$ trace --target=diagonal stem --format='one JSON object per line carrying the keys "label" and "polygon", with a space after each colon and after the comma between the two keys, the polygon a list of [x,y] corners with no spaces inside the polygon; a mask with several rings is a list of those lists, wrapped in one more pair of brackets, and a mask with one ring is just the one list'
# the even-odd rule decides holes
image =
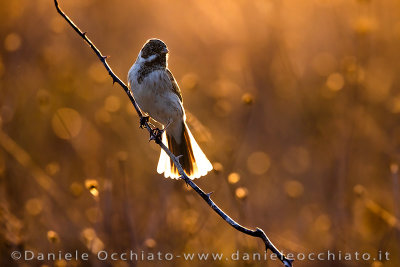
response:
{"label": "diagonal stem", "polygon": [[131,91],[112,70],[106,61],[107,57],[102,55],[100,51],[87,36],[85,32],[82,32],[79,28],[60,8],[57,0],[54,0],[55,6],[58,12],[68,23],[75,31],[91,48],[95,53],[106,69],[111,77],[114,83],[118,83],[123,89],[128,96],[136,111],[140,119],[141,123],[148,131],[150,135],[150,139],[155,141],[167,154],[171,159],[177,168],[182,179],[196,191],[218,215],[222,218],[229,224],[237,230],[248,235],[261,238],[265,244],[266,250],[270,249],[286,267],[292,267],[293,260],[285,257],[285,255],[276,248],[266,235],[262,229],[258,228],[254,230],[249,229],[239,224],[230,217],[216,205],[210,197],[210,194],[206,193],[200,188],[187,176],[179,162],[179,159],[157,138],[147,120],[142,119],[145,117],[138,106]]}

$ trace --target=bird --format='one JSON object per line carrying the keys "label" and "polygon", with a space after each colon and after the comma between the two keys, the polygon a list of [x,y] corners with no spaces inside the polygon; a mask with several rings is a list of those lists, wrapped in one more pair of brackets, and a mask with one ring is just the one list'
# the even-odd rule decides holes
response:
{"label": "bird", "polygon": [[[128,72],[128,85],[139,107],[145,114],[162,125],[161,136],[161,141],[174,155],[178,157],[184,171],[190,179],[201,178],[214,168],[194,138],[186,123],[186,116],[181,91],[176,80],[171,72],[168,68],[168,61],[169,51],[165,43],[159,39],[152,38],[146,41],[138,55],[136,60]],[[164,173],[164,177],[169,178],[177,179],[181,177],[176,166],[166,153],[161,149],[160,155],[156,171],[160,174]]]}

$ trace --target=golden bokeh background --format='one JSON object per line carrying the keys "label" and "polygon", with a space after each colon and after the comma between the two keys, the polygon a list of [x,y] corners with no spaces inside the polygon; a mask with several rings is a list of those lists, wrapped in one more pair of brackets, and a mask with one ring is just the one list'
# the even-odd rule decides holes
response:
{"label": "golden bokeh background", "polygon": [[[331,251],[371,253],[370,261],[296,261],[295,266],[400,266],[400,192],[398,172],[400,157],[400,2],[395,0],[313,0],[291,1],[267,0],[172,1],[146,0],[135,1],[63,0],[59,4],[109,59],[109,64],[123,80],[145,41],[153,36],[165,40],[170,50],[169,66],[181,87],[190,127],[197,140],[214,165],[215,170],[206,177],[195,181],[207,192],[213,191],[214,201],[236,220],[248,227],[261,227],[279,249],[285,252],[301,253]],[[238,261],[175,261],[154,262],[96,261],[94,257],[87,261],[12,261],[9,254],[15,250],[31,250],[39,252],[76,251],[95,253],[100,250],[123,252],[127,250],[172,253],[220,252],[228,255],[239,250],[243,253],[264,252],[261,241],[237,232],[216,215],[196,194],[181,181],[165,179],[155,172],[160,148],[153,142],[148,143],[148,132],[140,130],[137,115],[122,89],[114,84],[95,55],[57,13],[52,0],[13,0],[0,3],[0,266],[247,266],[281,266],[280,262]],[[380,251],[390,251],[390,261],[372,260]]]}

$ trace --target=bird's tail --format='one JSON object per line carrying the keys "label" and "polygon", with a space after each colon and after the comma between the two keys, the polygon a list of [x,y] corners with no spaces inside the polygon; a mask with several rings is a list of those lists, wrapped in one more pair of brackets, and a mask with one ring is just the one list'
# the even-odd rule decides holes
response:
{"label": "bird's tail", "polygon": [[[207,174],[212,169],[212,165],[195,140],[185,122],[183,122],[183,130],[180,138],[177,141],[173,135],[169,135],[167,131],[162,134],[162,141],[176,157],[182,155],[179,160],[185,172],[190,179],[198,178]],[[180,177],[177,169],[167,154],[162,149],[160,156],[157,169],[157,173],[163,173],[166,178],[170,177],[176,179]]]}

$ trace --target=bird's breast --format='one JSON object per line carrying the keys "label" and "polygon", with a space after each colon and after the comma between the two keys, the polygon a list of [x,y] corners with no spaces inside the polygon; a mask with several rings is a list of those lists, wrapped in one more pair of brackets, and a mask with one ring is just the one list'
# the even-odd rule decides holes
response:
{"label": "bird's breast", "polygon": [[154,119],[164,125],[177,121],[182,121],[184,114],[183,108],[179,98],[172,90],[172,85],[164,70],[156,70],[151,72],[139,83],[135,81],[135,77],[130,78],[130,83],[133,94],[140,108]]}

